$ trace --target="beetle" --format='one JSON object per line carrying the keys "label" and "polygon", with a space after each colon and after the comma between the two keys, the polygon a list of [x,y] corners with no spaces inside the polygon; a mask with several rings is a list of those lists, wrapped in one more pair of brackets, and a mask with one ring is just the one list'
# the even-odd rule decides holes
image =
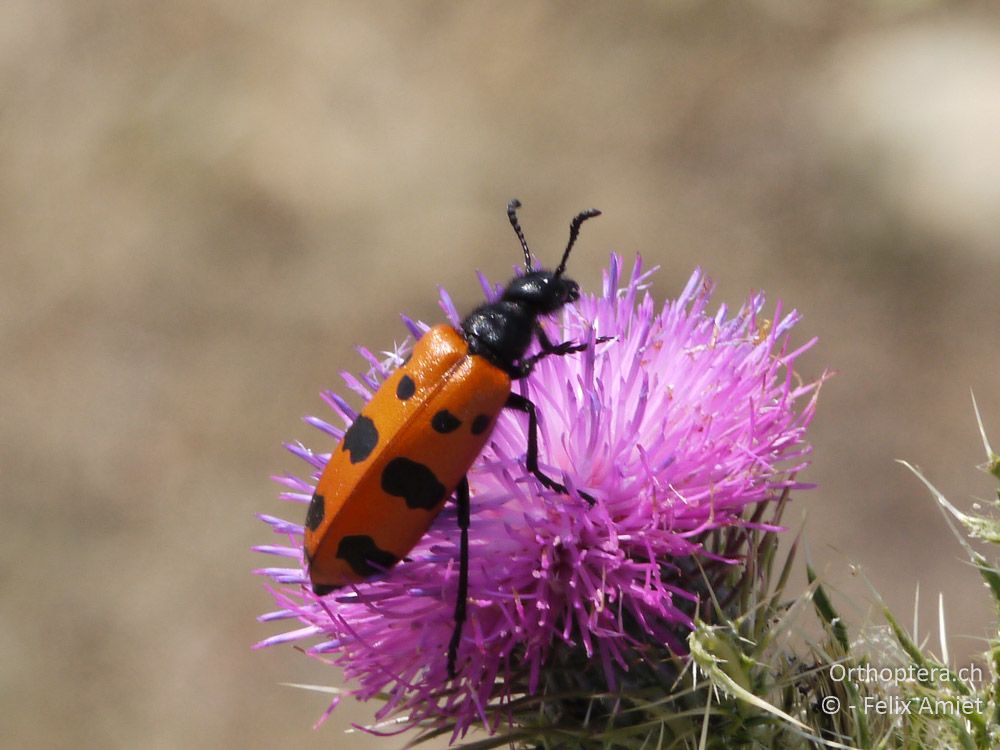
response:
{"label": "beetle", "polygon": [[[552,314],[580,297],[579,284],[563,275],[583,222],[601,214],[596,208],[580,212],[570,223],[569,242],[555,271],[534,268],[530,251],[516,213],[521,204],[513,198],[506,212],[523,250],[525,271],[508,283],[499,301],[483,304],[462,320],[458,329],[446,324],[432,327],[415,343],[410,357],[384,381],[347,430],[326,464],[311,500],[305,520],[304,552],[313,593],[323,596],[337,588],[383,574],[408,554],[424,535],[450,496],[455,495],[460,535],[460,560],[454,631],[448,647],[448,674],[454,678],[468,591],[468,533],[470,521],[470,491],[467,472],[484,447],[502,409],[512,409],[528,416],[528,429],[525,467],[544,488],[567,495],[567,488],[544,473],[538,466],[537,414],[534,402],[510,389],[513,381],[528,377],[540,359],[583,351],[587,344],[565,342],[553,345],[538,322],[540,317]],[[529,357],[525,353],[536,338],[541,351]],[[592,504],[594,498],[580,491],[580,496]]]}

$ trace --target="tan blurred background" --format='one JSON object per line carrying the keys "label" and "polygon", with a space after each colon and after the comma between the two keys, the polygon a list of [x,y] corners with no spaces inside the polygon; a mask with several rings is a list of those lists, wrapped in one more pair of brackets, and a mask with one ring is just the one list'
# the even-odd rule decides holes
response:
{"label": "tan blurred background", "polygon": [[822,338],[800,367],[808,378],[833,368],[812,433],[816,491],[798,495],[791,521],[806,515],[810,555],[837,589],[865,596],[849,565],[857,562],[907,622],[919,581],[923,636],[933,635],[937,593],[944,591],[954,654],[963,659],[979,649],[991,619],[978,583],[925,491],[894,459],[915,461],[957,503],[989,495],[969,393],[973,388],[995,441],[1000,444],[1000,294],[1000,12],[996,3],[778,0],[593,3],[134,2],[9,0],[0,6],[0,477],[3,499],[0,629],[0,745],[5,748],[398,747],[404,742],[341,734],[351,721],[368,721],[374,707],[346,704],[320,732],[310,730],[326,701],[279,682],[333,682],[337,675],[286,647],[253,654],[251,644],[279,629],[254,622],[271,604],[251,569],[267,562],[248,548],[272,539],[254,513],[299,513],[277,502],[268,474],[299,467],[280,448],[285,439],[324,443],[299,417],[323,411],[317,395],[343,367],[359,367],[353,344],[384,348],[403,338],[398,311],[437,320],[436,285],[445,284],[464,310],[478,302],[475,268],[500,280],[517,261],[517,245],[503,214],[507,198],[518,196],[528,238],[545,259],[562,249],[570,215],[593,204],[606,214],[587,225],[572,266],[574,276],[592,290],[611,249],[661,265],[654,293],[673,296],[697,264],[719,281],[718,300],[736,305],[758,287],[804,312],[799,336]]}

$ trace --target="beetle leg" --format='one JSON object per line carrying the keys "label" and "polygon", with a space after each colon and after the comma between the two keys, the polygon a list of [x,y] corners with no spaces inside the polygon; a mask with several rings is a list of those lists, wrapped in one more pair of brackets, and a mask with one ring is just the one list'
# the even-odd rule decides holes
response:
{"label": "beetle leg", "polygon": [[539,354],[543,357],[549,355],[562,356],[566,354],[585,350],[587,347],[587,343],[575,343],[567,341],[557,344],[553,344],[545,332],[541,325],[536,325],[536,335],[542,350]]}
{"label": "beetle leg", "polygon": [[[537,433],[538,423],[535,405],[527,398],[516,393],[511,393],[508,397],[505,407],[517,410],[527,414],[529,419],[528,440],[526,459],[526,467],[542,485],[551,490],[563,494],[569,494],[567,488],[549,477],[541,471],[538,465],[538,440]],[[579,495],[591,505],[595,503],[594,497],[584,492],[578,491]]]}
{"label": "beetle leg", "polygon": [[[541,348],[540,352],[526,359],[514,366],[514,370],[510,374],[513,379],[522,379],[530,375],[536,364],[547,356],[561,356],[586,350],[589,344],[584,343],[576,343],[569,341],[553,344],[541,326],[536,326],[536,334]],[[610,340],[614,337],[599,337],[595,341],[596,345]]]}
{"label": "beetle leg", "polygon": [[467,614],[469,551],[468,531],[470,523],[470,490],[467,475],[460,480],[456,490],[456,501],[459,527],[460,531],[460,560],[458,589],[454,617],[454,629],[448,649],[448,676],[453,679],[457,673],[456,666],[458,649],[460,642],[462,630]]}

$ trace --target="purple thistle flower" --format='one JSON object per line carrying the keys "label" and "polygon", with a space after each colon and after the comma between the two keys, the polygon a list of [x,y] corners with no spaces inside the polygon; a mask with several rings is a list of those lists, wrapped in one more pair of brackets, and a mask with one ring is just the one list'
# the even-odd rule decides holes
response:
{"label": "purple thistle flower", "polygon": [[[259,646],[307,640],[309,653],[342,666],[357,698],[385,697],[377,716],[403,715],[410,724],[451,723],[457,737],[477,722],[494,732],[504,720],[514,674],[526,674],[527,692],[536,693],[546,664],[557,649],[579,649],[601,666],[607,688],[614,689],[643,643],[663,644],[680,654],[698,597],[685,560],[719,558],[702,546],[706,533],[724,527],[754,526],[745,509],[802,486],[795,478],[811,451],[804,434],[814,412],[818,383],[801,384],[792,373],[793,362],[813,341],[790,352],[788,335],[799,315],[775,310],[773,325],[763,318],[764,296],[757,293],[731,318],[724,305],[712,316],[707,311],[713,285],[696,270],[678,299],[656,309],[639,259],[622,287],[620,258],[612,254],[600,296],[586,295],[545,326],[552,341],[586,341],[592,345],[580,354],[542,359],[530,378],[515,385],[539,406],[540,467],[549,475],[597,498],[593,508],[577,495],[564,496],[544,489],[524,468],[527,424],[522,415],[503,411],[489,443],[468,473],[472,491],[468,617],[458,655],[458,679],[449,682],[446,663],[458,578],[459,536],[454,508],[449,504],[407,559],[380,578],[318,598],[305,584],[301,525],[269,516],[260,517],[289,542],[256,549],[286,559],[290,567],[262,568],[279,609],[259,619],[297,621],[294,629],[262,641]],[[371,368],[364,376],[342,375],[348,388],[367,400],[407,353],[407,344],[381,358],[359,348]],[[295,443],[289,450],[310,464],[307,477],[280,476],[284,499],[307,505],[327,457]],[[322,397],[336,414],[338,426],[311,416],[307,421],[337,441],[357,414],[341,397],[326,391]],[[454,326],[461,319],[446,291],[441,290],[441,306]],[[403,318],[412,336],[419,337],[428,326]],[[479,276],[488,299],[500,292]]]}

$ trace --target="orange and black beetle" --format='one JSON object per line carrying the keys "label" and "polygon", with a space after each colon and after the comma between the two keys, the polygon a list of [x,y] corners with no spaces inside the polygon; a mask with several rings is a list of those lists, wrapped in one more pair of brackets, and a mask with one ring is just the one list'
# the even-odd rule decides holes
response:
{"label": "orange and black beetle", "polygon": [[[579,284],[562,275],[582,222],[601,213],[593,208],[572,219],[568,244],[556,271],[533,270],[531,254],[515,213],[521,202],[512,199],[506,211],[524,252],[525,273],[509,282],[499,301],[479,306],[462,321],[460,330],[444,324],[431,328],[415,344],[411,357],[382,384],[334,449],[315,490],[305,521],[305,553],[314,593],[321,595],[346,584],[359,582],[390,569],[416,545],[450,496],[455,493],[461,534],[459,579],[454,631],[448,650],[448,673],[454,676],[461,631],[465,620],[468,579],[468,539],[470,492],[466,473],[487,442],[500,411],[505,407],[526,413],[529,421],[526,467],[547,489],[566,494],[567,488],[544,474],[538,467],[537,421],[534,403],[511,390],[511,381],[527,377],[539,359],[582,351],[587,345],[569,342],[552,344],[538,323],[538,317],[555,312],[579,298]],[[528,358],[524,355],[536,336],[542,351]]]}

